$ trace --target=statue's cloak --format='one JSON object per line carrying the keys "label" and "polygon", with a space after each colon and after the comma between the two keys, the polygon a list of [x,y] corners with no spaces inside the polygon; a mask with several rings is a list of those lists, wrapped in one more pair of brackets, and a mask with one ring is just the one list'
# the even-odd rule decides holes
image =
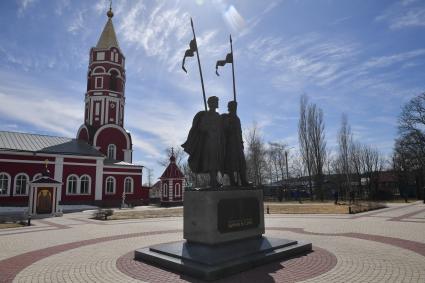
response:
{"label": "statue's cloak", "polygon": [[218,171],[222,168],[222,164],[224,157],[224,138],[220,115],[215,112],[200,111],[195,116],[193,120],[192,126],[189,132],[187,140],[182,146],[185,152],[189,153],[188,164],[193,173],[208,173]]}
{"label": "statue's cloak", "polygon": [[188,163],[190,168],[192,172],[197,173],[202,173],[202,158],[203,147],[205,144],[205,134],[202,133],[201,128],[201,120],[206,111],[200,111],[194,116],[192,126],[189,132],[188,137],[185,143],[181,145],[185,152],[189,153]]}

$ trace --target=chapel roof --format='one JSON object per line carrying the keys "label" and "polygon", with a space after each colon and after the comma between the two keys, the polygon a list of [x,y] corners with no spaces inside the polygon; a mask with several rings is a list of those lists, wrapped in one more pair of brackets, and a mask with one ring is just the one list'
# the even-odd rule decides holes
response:
{"label": "chapel roof", "polygon": [[161,179],[179,179],[184,178],[184,175],[178,167],[175,162],[175,157],[173,152],[170,158],[170,162],[166,169],[160,178]]}

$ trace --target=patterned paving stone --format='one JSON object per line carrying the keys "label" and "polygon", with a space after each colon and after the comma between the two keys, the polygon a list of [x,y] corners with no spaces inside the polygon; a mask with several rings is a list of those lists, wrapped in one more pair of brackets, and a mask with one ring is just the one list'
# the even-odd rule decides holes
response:
{"label": "patterned paving stone", "polygon": [[[425,282],[425,223],[421,222],[425,211],[425,204],[415,203],[394,205],[389,208],[364,214],[360,217],[348,215],[278,215],[266,216],[266,235],[312,242],[316,252],[301,258],[270,264],[227,278],[222,282]],[[193,281],[193,279],[137,262],[133,261],[131,257],[134,250],[144,246],[180,240],[182,236],[182,218],[171,218],[98,222],[90,219],[85,214],[67,214],[64,217],[33,221],[34,226],[0,232],[0,282],[136,282],[140,279],[151,282]],[[146,272],[139,273],[145,268],[152,274],[147,278]]]}

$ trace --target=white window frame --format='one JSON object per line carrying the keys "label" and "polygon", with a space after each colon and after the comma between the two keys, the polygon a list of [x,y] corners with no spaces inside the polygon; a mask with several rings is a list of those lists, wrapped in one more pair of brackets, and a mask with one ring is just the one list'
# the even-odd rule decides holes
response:
{"label": "white window frame", "polygon": [[100,114],[100,110],[101,104],[100,102],[96,102],[94,103],[95,107],[95,116],[99,116]]}
{"label": "white window frame", "polygon": [[[28,192],[29,182],[30,178],[29,177],[26,173],[20,173],[15,176],[14,185],[14,196],[28,196]],[[25,176],[27,180],[25,187],[25,194],[17,194],[17,184],[18,178],[21,176]]]}
{"label": "white window frame", "polygon": [[[103,77],[95,77],[95,89],[99,89],[103,88]],[[98,83],[99,82],[101,83]]]}
{"label": "white window frame", "polygon": [[168,184],[166,183],[164,183],[162,189],[162,196],[164,197],[168,197]]}
{"label": "white window frame", "polygon": [[[108,159],[110,159],[116,160],[116,154],[117,148],[115,144],[109,144],[107,148],[107,155]],[[113,148],[113,155],[111,159],[110,153],[110,148]]]}
{"label": "white window frame", "polygon": [[181,187],[180,183],[176,183],[174,187],[175,187],[175,195],[176,197],[180,197],[181,195]]}
{"label": "white window frame", "polygon": [[105,52],[97,52],[96,55],[96,61],[101,61],[105,60]]}
{"label": "white window frame", "polygon": [[[124,180],[124,190],[125,194],[133,194],[134,192],[134,182],[132,177],[126,177]],[[130,183],[130,191],[126,191],[126,184],[129,179]]]}
{"label": "white window frame", "polygon": [[[115,177],[111,176],[108,176],[105,180],[105,194],[108,195],[112,195],[116,193],[116,181]],[[113,190],[113,192],[108,192],[108,180],[112,180]]]}
{"label": "white window frame", "polygon": [[[78,195],[79,193],[79,178],[78,176],[74,174],[69,174],[66,180],[66,195]],[[75,193],[69,191],[69,182],[71,177],[75,177],[76,181],[75,182],[76,189],[75,187]]]}
{"label": "white window frame", "polygon": [[37,179],[41,178],[43,175],[40,173],[38,173],[34,175],[32,179],[34,181]]}
{"label": "white window frame", "polygon": [[[78,193],[81,195],[90,195],[91,193],[91,177],[89,175],[85,174],[86,175],[82,175],[79,180]],[[84,177],[87,177],[88,179],[88,191],[85,193],[82,192],[82,181]]]}
{"label": "white window frame", "polygon": [[9,174],[5,172],[0,172],[0,176],[5,175],[7,179],[6,192],[5,194],[0,194],[0,197],[6,197],[10,196],[10,192],[11,178],[10,174]]}

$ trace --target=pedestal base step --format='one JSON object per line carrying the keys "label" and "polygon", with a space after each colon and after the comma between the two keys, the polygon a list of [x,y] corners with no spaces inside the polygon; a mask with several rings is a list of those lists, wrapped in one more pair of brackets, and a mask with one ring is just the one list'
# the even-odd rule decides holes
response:
{"label": "pedestal base step", "polygon": [[189,243],[184,241],[162,244],[136,250],[135,253],[135,259],[155,264],[163,268],[171,270],[205,280],[214,280],[273,261],[306,254],[312,251],[312,247],[311,243],[300,242],[292,240],[266,237],[259,237],[218,245],[208,245],[193,243]]}

